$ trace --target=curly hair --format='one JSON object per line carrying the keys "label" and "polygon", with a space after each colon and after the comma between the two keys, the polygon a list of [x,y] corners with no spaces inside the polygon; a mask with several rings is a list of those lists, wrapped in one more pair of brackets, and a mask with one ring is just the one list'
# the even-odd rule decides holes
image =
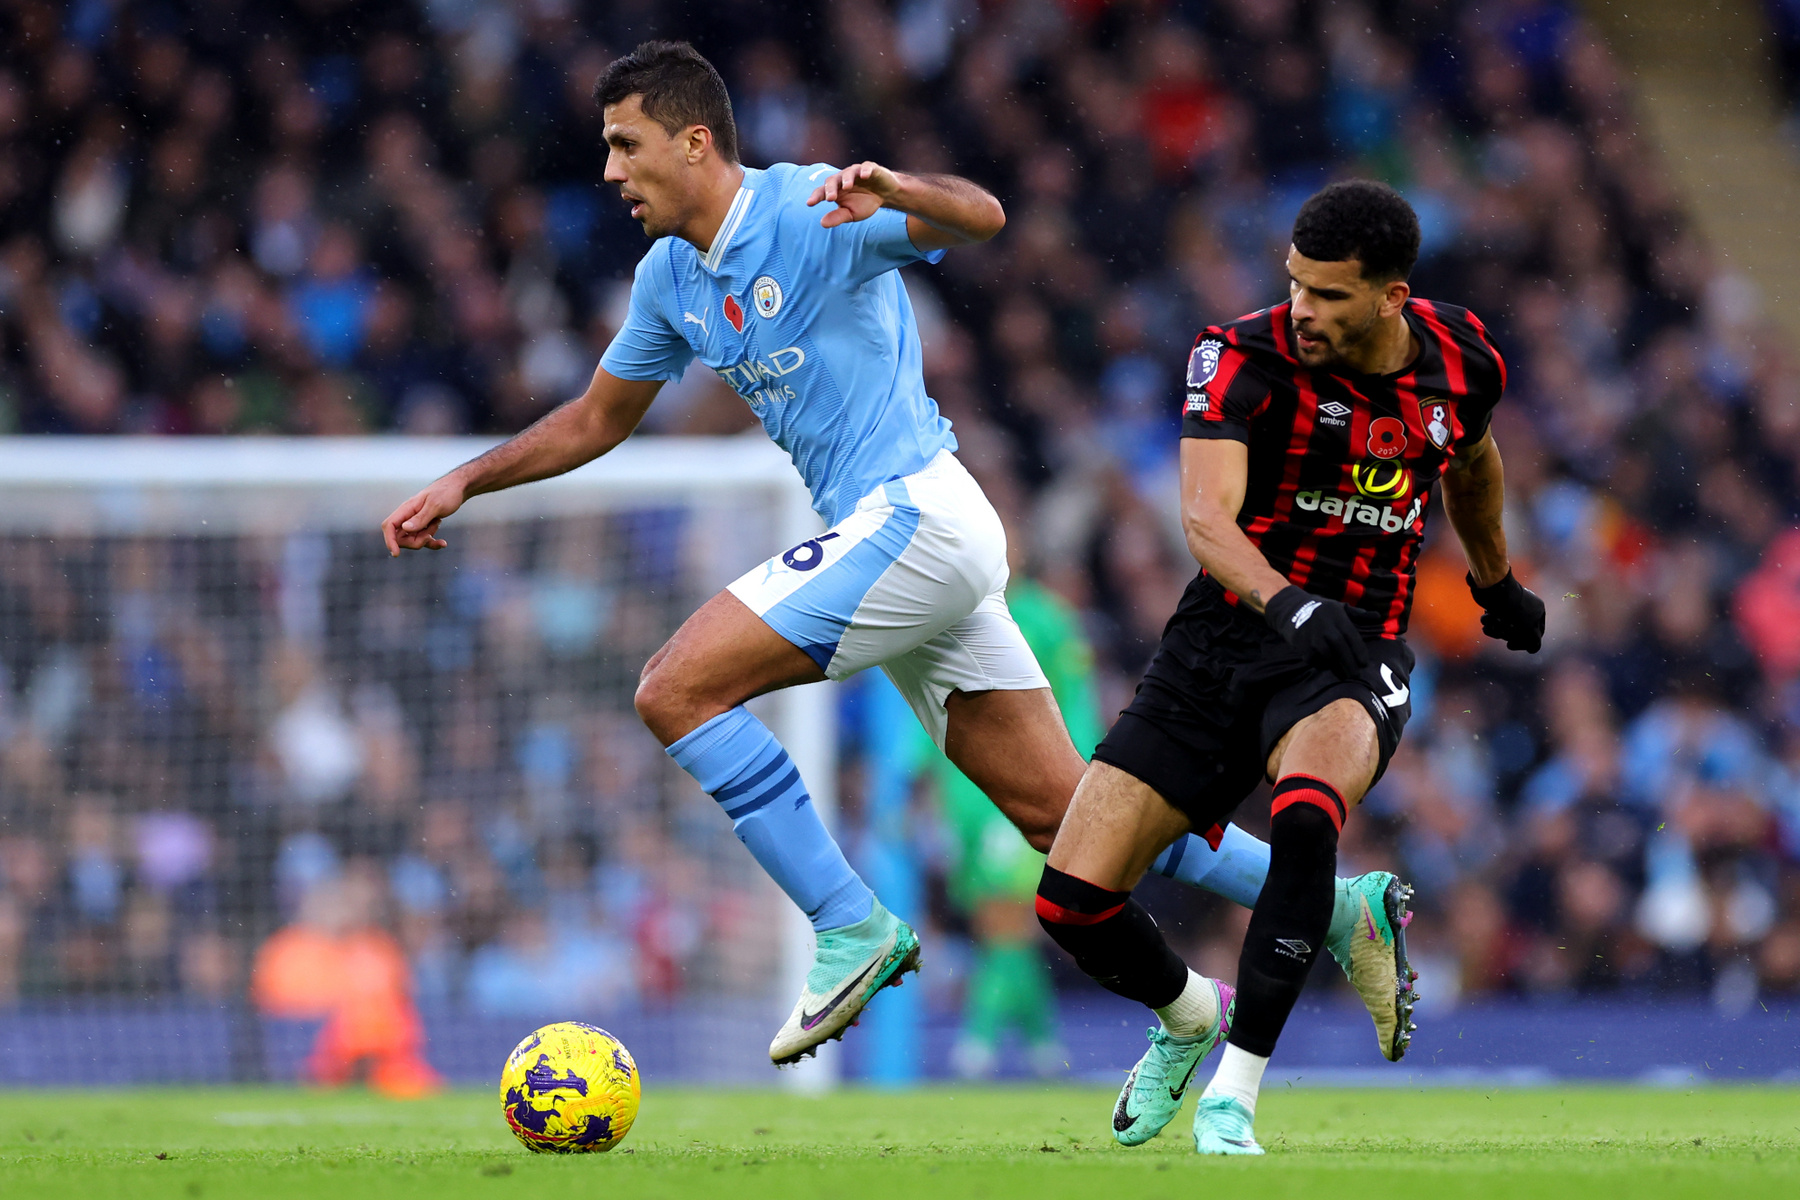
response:
{"label": "curly hair", "polygon": [[1332,183],[1309,198],[1301,208],[1293,228],[1292,245],[1305,257],[1321,261],[1358,260],[1364,280],[1387,281],[1406,278],[1417,261],[1421,240],[1420,226],[1414,209],[1396,190],[1384,184],[1364,179]]}
{"label": "curly hair", "polygon": [[602,108],[621,102],[633,94],[641,96],[642,111],[672,136],[688,126],[703,125],[712,133],[714,145],[726,162],[739,162],[737,134],[729,93],[723,80],[712,64],[687,41],[656,40],[643,42],[630,53],[611,62],[594,84],[593,97]]}

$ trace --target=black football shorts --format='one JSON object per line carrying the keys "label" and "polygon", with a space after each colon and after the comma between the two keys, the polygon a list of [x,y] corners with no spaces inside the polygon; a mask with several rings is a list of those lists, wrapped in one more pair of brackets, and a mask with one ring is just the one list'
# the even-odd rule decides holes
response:
{"label": "black football shorts", "polygon": [[[1255,612],[1229,604],[1216,581],[1201,575],[1189,585],[1131,702],[1096,749],[1093,757],[1137,777],[1188,817],[1195,831],[1221,824],[1263,778],[1270,753],[1289,728],[1340,698],[1352,698],[1367,708],[1377,728],[1380,754],[1375,778],[1384,772],[1411,712],[1409,676],[1415,659],[1403,640],[1366,634],[1371,661],[1358,678],[1347,681],[1303,661]],[[1364,615],[1351,609],[1360,626]]]}

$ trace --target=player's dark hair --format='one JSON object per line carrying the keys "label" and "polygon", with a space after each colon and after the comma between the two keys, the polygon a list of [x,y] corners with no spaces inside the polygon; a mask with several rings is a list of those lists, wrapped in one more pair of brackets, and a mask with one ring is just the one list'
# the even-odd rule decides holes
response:
{"label": "player's dark hair", "polygon": [[1418,259],[1421,237],[1417,216],[1410,204],[1393,188],[1375,181],[1354,180],[1330,184],[1309,198],[1301,208],[1294,225],[1292,243],[1301,255],[1319,261],[1360,261],[1362,278],[1373,281],[1406,279]]}
{"label": "player's dark hair", "polygon": [[603,108],[639,94],[644,114],[659,124],[670,136],[689,126],[702,125],[711,131],[714,145],[726,162],[739,162],[737,135],[730,97],[724,81],[710,62],[686,41],[656,40],[643,42],[630,53],[612,61],[594,84],[593,98]]}

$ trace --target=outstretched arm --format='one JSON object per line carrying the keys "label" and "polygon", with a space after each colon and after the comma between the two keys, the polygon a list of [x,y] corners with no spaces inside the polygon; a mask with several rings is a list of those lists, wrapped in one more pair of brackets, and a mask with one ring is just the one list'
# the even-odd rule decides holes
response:
{"label": "outstretched arm", "polygon": [[442,549],[447,543],[437,536],[439,525],[470,497],[566,473],[612,450],[636,428],[663,382],[623,380],[598,367],[585,394],[562,404],[516,436],[448,473],[400,505],[381,525],[391,557],[404,549]]}
{"label": "outstretched arm", "polygon": [[1502,580],[1510,570],[1503,522],[1504,478],[1502,460],[1490,429],[1480,440],[1458,451],[1442,478],[1442,498],[1446,514],[1463,547],[1474,587],[1488,587]]}
{"label": "outstretched arm", "polygon": [[826,202],[835,205],[820,221],[827,228],[870,217],[883,206],[907,213],[907,233],[919,251],[929,252],[989,240],[1004,227],[1006,219],[1002,206],[990,192],[963,178],[947,175],[918,175],[896,172],[873,162],[861,162],[839,172],[813,191],[807,202],[810,207]]}

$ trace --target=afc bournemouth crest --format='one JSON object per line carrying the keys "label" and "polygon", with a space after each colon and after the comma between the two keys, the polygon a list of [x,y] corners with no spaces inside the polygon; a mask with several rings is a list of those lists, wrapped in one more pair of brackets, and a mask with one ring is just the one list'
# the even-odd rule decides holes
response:
{"label": "afc bournemouth crest", "polygon": [[723,304],[723,310],[726,317],[733,327],[741,334],[744,327],[745,315],[738,301],[732,296],[728,294],[725,298]]}
{"label": "afc bournemouth crest", "polygon": [[1366,452],[1375,459],[1386,460],[1397,458],[1406,451],[1408,440],[1404,424],[1399,418],[1383,416],[1370,422]]}
{"label": "afc bournemouth crest", "polygon": [[756,279],[752,288],[752,297],[758,315],[765,319],[774,317],[780,310],[783,302],[783,292],[778,282],[771,276],[765,275]]}
{"label": "afc bournemouth crest", "polygon": [[1421,425],[1432,444],[1440,450],[1447,449],[1453,435],[1453,416],[1450,401],[1437,398],[1427,398],[1420,401]]}
{"label": "afc bournemouth crest", "polygon": [[1191,353],[1187,368],[1187,385],[1190,390],[1203,387],[1213,379],[1217,371],[1224,344],[1216,339],[1208,338],[1199,342]]}

